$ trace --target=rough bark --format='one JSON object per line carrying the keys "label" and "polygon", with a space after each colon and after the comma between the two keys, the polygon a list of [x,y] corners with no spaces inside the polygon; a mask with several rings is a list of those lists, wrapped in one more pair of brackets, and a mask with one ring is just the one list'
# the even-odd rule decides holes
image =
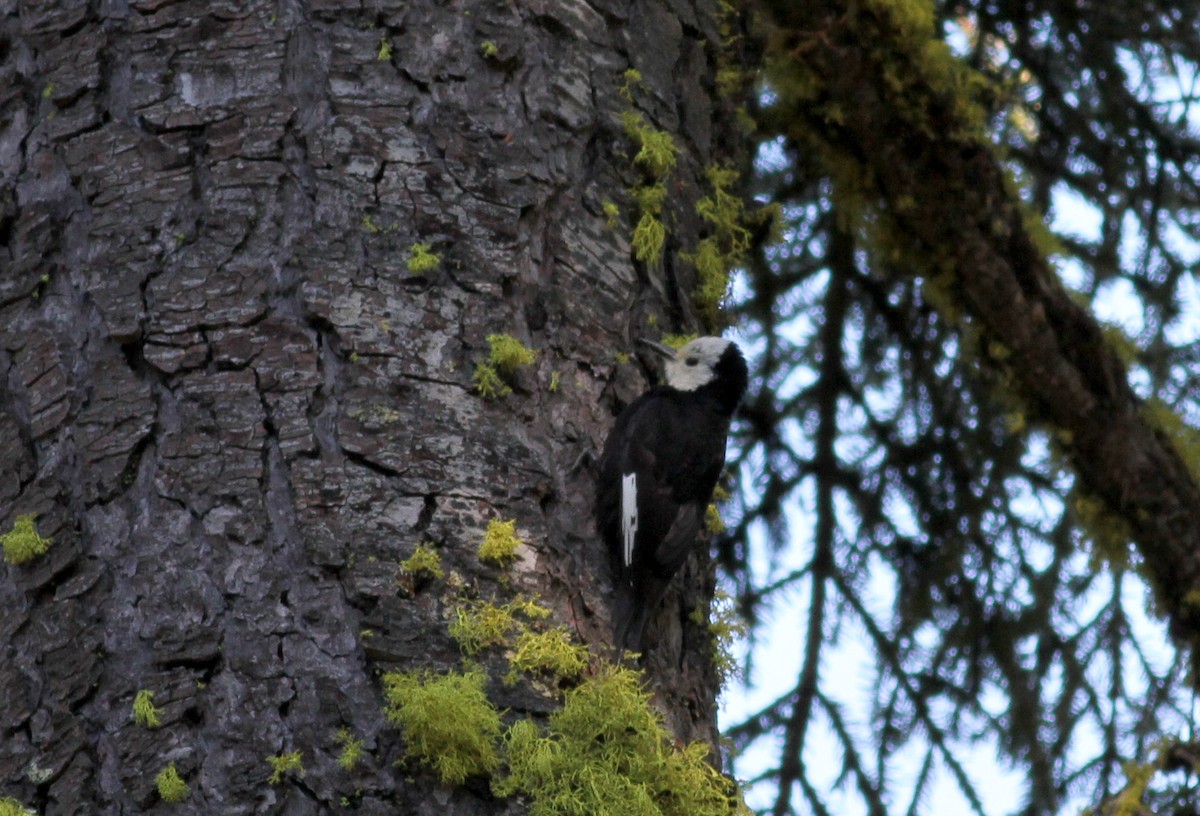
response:
{"label": "rough bark", "polygon": [[[0,533],[29,512],[53,543],[44,557],[0,569],[0,791],[48,814],[140,812],[159,806],[153,775],[173,761],[193,790],[178,812],[306,814],[335,810],[344,796],[362,813],[500,812],[515,806],[491,800],[484,784],[449,790],[401,758],[401,738],[382,718],[378,670],[457,667],[444,582],[407,595],[396,584],[397,563],[429,540],[472,592],[509,591],[501,575],[474,556],[487,520],[514,517],[525,544],[510,587],[534,592],[599,653],[608,640],[607,567],[589,522],[591,474],[572,465],[600,442],[616,408],[646,385],[643,369],[616,361],[654,315],[662,328],[696,329],[688,298],[695,281],[669,250],[694,244],[701,225],[692,207],[722,141],[712,81],[717,40],[714,2],[383,2],[361,7],[332,0],[143,0],[131,3],[24,3],[0,15]],[[682,148],[672,180],[667,263],[647,270],[631,262],[627,225],[607,226],[600,202],[622,202],[639,176],[617,117],[629,104],[617,90],[630,66],[644,76],[636,106]],[[672,597],[651,670],[671,729],[686,740],[714,737],[714,685],[702,628],[685,621],[704,588],[705,564],[689,566],[684,600]],[[472,373],[492,333],[513,334],[540,353],[509,398],[487,403],[472,392]],[[495,664],[490,692],[501,706],[545,711],[553,698],[498,683]],[[344,726],[364,739],[370,756],[352,773],[337,767],[335,733]],[[267,756],[302,750],[306,775],[270,786]],[[164,725],[151,731],[130,720],[137,691],[153,690]],[[404,263],[417,242],[441,255],[437,271],[413,275]]]}
{"label": "rough bark", "polygon": [[1004,369],[1031,425],[1049,428],[1077,474],[1084,495],[1098,497],[1115,518],[1126,524],[1179,645],[1193,648],[1200,639],[1200,487],[1167,433],[1152,422],[1128,382],[1127,369],[1106,341],[1096,320],[1070,297],[1031,236],[1022,207],[1001,165],[963,114],[963,85],[950,91],[931,82],[920,49],[904,41],[896,9],[885,2],[865,4],[772,2],[767,5],[776,25],[777,78],[783,86],[798,71],[807,77],[803,102],[782,92],[779,118],[796,143],[824,151],[826,158],[857,168],[858,191],[910,255],[930,264],[924,268],[894,267],[933,280],[948,292],[963,330],[974,333],[983,349],[997,351],[992,363]]}

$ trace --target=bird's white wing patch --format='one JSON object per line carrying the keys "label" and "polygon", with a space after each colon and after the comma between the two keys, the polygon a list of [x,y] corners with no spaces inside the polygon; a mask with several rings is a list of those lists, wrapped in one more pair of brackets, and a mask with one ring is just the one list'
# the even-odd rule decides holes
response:
{"label": "bird's white wing patch", "polygon": [[621,514],[623,538],[623,562],[626,567],[631,566],[638,524],[636,473],[624,474],[622,482]]}

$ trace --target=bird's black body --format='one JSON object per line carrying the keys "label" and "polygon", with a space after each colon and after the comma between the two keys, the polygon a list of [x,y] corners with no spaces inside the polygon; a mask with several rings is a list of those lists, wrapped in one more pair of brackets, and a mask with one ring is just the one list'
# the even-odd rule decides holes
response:
{"label": "bird's black body", "polygon": [[595,512],[598,529],[610,552],[615,582],[614,623],[615,644],[618,650],[640,651],[644,625],[664,595],[669,582],[697,542],[711,496],[724,464],[728,426],[747,385],[747,366],[737,346],[719,338],[701,338],[677,352],[667,366],[667,382],[644,393],[620,414],[607,440],[600,463]]}

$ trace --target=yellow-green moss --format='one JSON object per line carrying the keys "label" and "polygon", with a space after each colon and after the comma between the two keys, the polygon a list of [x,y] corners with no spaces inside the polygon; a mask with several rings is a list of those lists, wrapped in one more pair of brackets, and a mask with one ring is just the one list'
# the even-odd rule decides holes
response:
{"label": "yellow-green moss", "polygon": [[644,168],[654,179],[662,179],[673,170],[677,162],[677,147],[669,133],[653,128],[638,111],[628,110],[621,113],[621,122],[626,133],[638,146],[638,150],[634,157],[634,163]]}
{"label": "yellow-green moss", "polygon": [[669,347],[676,349],[680,349],[685,345],[698,337],[698,335],[692,334],[673,334],[669,333],[661,336],[659,342]]}
{"label": "yellow-green moss", "polygon": [[31,809],[26,809],[17,799],[10,797],[0,798],[0,816],[36,816],[36,812]]}
{"label": "yellow-green moss", "polygon": [[620,208],[617,204],[610,200],[601,201],[601,209],[604,215],[607,224],[610,229],[616,228],[620,222],[621,213]]}
{"label": "yellow-green moss", "polygon": [[634,228],[631,243],[636,260],[646,263],[657,263],[661,258],[666,238],[666,228],[661,219],[661,215],[666,196],[666,185],[661,183],[635,188],[632,192],[639,208],[639,218]]}
{"label": "yellow-green moss", "polygon": [[718,485],[713,489],[712,500],[706,509],[705,518],[705,528],[709,533],[718,534],[725,532],[726,526],[721,516],[717,503],[725,501],[731,498],[731,494],[722,485]]}
{"label": "yellow-green moss", "polygon": [[164,802],[172,804],[181,802],[188,798],[191,789],[179,773],[174,763],[171,763],[156,775],[155,782],[159,795]]}
{"label": "yellow-green moss", "polygon": [[387,38],[386,33],[380,37],[378,52],[377,53],[377,60],[382,61],[386,61],[390,60],[393,54],[393,46]]}
{"label": "yellow-green moss", "polygon": [[727,528],[721,516],[719,509],[716,504],[710,503],[706,509],[704,522],[705,530],[712,534],[719,534],[725,532]]}
{"label": "yellow-green moss", "polygon": [[546,619],[550,614],[550,609],[540,605],[533,598],[517,598],[500,606],[488,601],[465,602],[454,608],[455,617],[449,625],[448,631],[466,655],[475,655],[487,647],[507,645],[509,634],[516,629],[525,627],[518,616],[530,621]]}
{"label": "yellow-green moss", "polygon": [[504,565],[515,558],[516,548],[523,543],[516,534],[515,520],[504,521],[499,519],[493,519],[488,525],[478,551],[478,558],[483,561]]}
{"label": "yellow-green moss", "polygon": [[559,371],[556,370],[551,372],[551,374],[547,389],[549,393],[557,393],[559,389],[560,385],[561,376]]}
{"label": "yellow-green moss", "polygon": [[21,564],[47,552],[49,545],[53,543],[51,538],[46,538],[39,535],[36,528],[36,514],[17,515],[12,530],[0,537],[0,545],[2,545],[5,559],[10,564]]}
{"label": "yellow-green moss", "polygon": [[490,348],[489,361],[503,374],[509,375],[514,373],[521,367],[532,364],[536,359],[536,352],[526,347],[518,340],[510,335],[502,334],[494,334],[487,337]]}
{"label": "yellow-green moss", "polygon": [[442,260],[439,255],[431,251],[430,245],[425,243],[415,243],[410,248],[410,255],[406,263],[407,270],[414,275],[422,275],[437,268]]}
{"label": "yellow-green moss", "polygon": [[743,200],[732,192],[739,178],[737,171],[717,165],[706,168],[706,177],[713,192],[697,201],[696,212],[710,225],[711,233],[700,241],[694,252],[680,254],[683,258],[693,264],[697,271],[698,283],[692,298],[702,314],[711,322],[715,323],[729,294],[731,270],[744,263],[751,246],[752,234],[747,226],[750,222]]}
{"label": "yellow-green moss", "polygon": [[1149,784],[1158,769],[1156,765],[1151,763],[1125,762],[1122,767],[1126,777],[1126,784],[1116,796],[1109,807],[1105,809],[1106,816],[1139,816],[1146,812],[1142,806],[1142,799]]}
{"label": "yellow-green moss", "polygon": [[627,668],[608,666],[566,693],[562,708],[551,714],[545,734],[530,720],[519,720],[506,732],[505,745],[509,774],[492,782],[497,796],[528,795],[531,816],[591,816],[602,812],[627,816],[719,816],[746,813],[733,782],[716,772],[706,760],[709,747],[698,742],[678,750],[639,685],[637,675]]}
{"label": "yellow-green moss", "polygon": [[296,777],[302,777],[306,774],[302,762],[302,752],[298,750],[284,754],[268,756],[267,760],[274,770],[268,780],[268,784],[277,784],[281,782],[284,776],[289,774]]}
{"label": "yellow-green moss", "polygon": [[434,579],[440,579],[444,577],[444,572],[439,554],[431,542],[418,545],[413,554],[398,565],[401,573],[411,575],[424,575]]}
{"label": "yellow-green moss", "polygon": [[489,399],[499,398],[511,393],[511,380],[522,367],[532,364],[536,359],[536,352],[526,347],[517,339],[505,334],[492,334],[487,337],[490,349],[487,360],[478,364],[474,376],[475,388],[480,395]]}
{"label": "yellow-green moss", "polygon": [[543,672],[567,680],[576,678],[587,668],[589,652],[585,645],[572,642],[571,633],[564,627],[559,626],[540,632],[525,629],[518,636],[511,662],[513,669],[532,673]]}
{"label": "yellow-green moss", "polygon": [[371,215],[369,214],[364,214],[362,221],[363,226],[370,234],[379,234],[385,232],[386,228],[375,223]]}
{"label": "yellow-green moss", "polygon": [[494,59],[499,53],[499,48],[495,42],[490,40],[480,43],[479,50],[482,56],[486,59]]}
{"label": "yellow-green moss", "polygon": [[622,82],[618,89],[618,91],[623,98],[632,103],[633,99],[634,88],[641,85],[643,81],[643,76],[637,69],[629,68],[622,74]]}
{"label": "yellow-green moss", "polygon": [[1141,414],[1148,423],[1168,438],[1195,480],[1200,481],[1200,431],[1187,425],[1180,416],[1160,399],[1152,398],[1141,406]]}
{"label": "yellow-green moss", "polygon": [[1089,538],[1094,548],[1092,556],[1102,559],[1116,569],[1124,569],[1130,566],[1130,544],[1132,540],[1132,532],[1126,520],[1118,514],[1112,511],[1099,497],[1085,493],[1077,492],[1072,495],[1070,505],[1081,528]]}
{"label": "yellow-green moss", "polygon": [[484,693],[486,677],[479,669],[465,672],[442,675],[412,672],[390,672],[382,677],[387,702],[385,716],[393,724],[401,728],[405,739],[405,755],[432,768],[444,784],[460,784],[471,776],[491,774],[499,764],[496,746],[502,728],[499,712]]}
{"label": "yellow-green moss", "polygon": [[486,363],[479,363],[476,368],[474,375],[475,390],[486,399],[496,399],[511,393],[512,389],[500,376],[494,367]]}
{"label": "yellow-green moss", "polygon": [[149,729],[159,728],[161,724],[160,714],[161,710],[152,703],[154,692],[147,690],[139,690],[136,695],[132,707],[132,715],[134,722]]}
{"label": "yellow-green moss", "polygon": [[363,740],[355,737],[349,728],[342,728],[337,733],[336,740],[342,747],[336,763],[343,769],[347,771],[353,770],[363,755]]}
{"label": "yellow-green moss", "polygon": [[718,590],[711,602],[708,627],[713,637],[713,661],[723,687],[729,680],[738,676],[741,668],[734,651],[735,644],[746,636],[747,626],[745,621],[739,614],[735,600],[725,592]]}

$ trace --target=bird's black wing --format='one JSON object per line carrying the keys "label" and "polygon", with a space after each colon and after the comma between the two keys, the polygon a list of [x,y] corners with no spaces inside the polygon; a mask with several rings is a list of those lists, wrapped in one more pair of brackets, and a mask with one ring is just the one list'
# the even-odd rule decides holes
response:
{"label": "bird's black wing", "polygon": [[685,393],[666,388],[655,388],[642,395],[618,417],[602,454],[596,508],[600,532],[615,555],[621,555],[623,539],[621,524],[622,480],[631,473],[636,480],[638,529],[633,562],[668,576],[681,564],[700,529],[704,512],[724,463],[727,423]]}
{"label": "bird's black wing", "polygon": [[[596,512],[599,529],[609,549],[617,591],[614,618],[618,647],[639,651],[642,631],[646,620],[660,602],[668,584],[697,542],[711,494],[724,462],[727,420],[709,410],[707,404],[674,389],[656,388],[641,396],[618,417],[601,456]],[[637,528],[631,563],[625,563],[622,500],[624,479],[631,475],[635,481]]]}

